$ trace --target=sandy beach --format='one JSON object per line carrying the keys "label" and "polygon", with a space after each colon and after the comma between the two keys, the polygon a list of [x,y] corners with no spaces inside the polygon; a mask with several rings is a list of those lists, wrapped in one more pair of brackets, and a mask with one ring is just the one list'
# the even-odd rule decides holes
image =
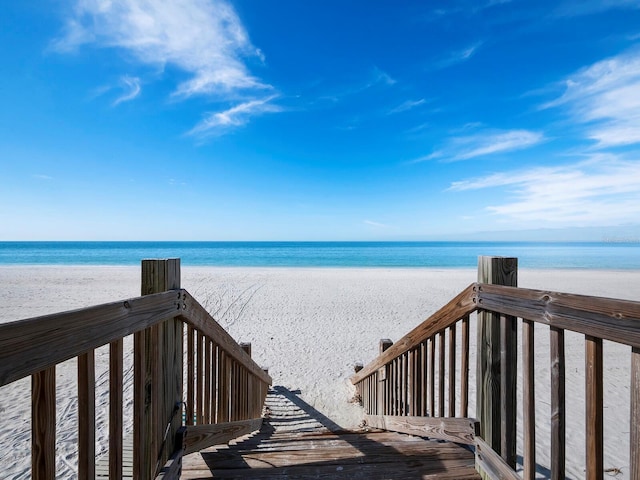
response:
{"label": "sandy beach", "polygon": [[[303,399],[342,427],[356,429],[361,420],[361,409],[349,401],[355,392],[349,381],[355,361],[370,362],[377,354],[379,338],[389,338],[396,341],[476,279],[475,269],[426,269],[238,268],[182,267],[182,285],[239,341],[251,342],[256,363],[268,368],[275,384],[300,391]],[[1,323],[138,296],[140,287],[140,267],[114,267],[0,266],[0,299],[3,305]],[[605,469],[621,469],[615,478],[628,478],[629,348],[605,343],[605,463]],[[640,300],[640,271],[540,270],[520,269],[519,286],[635,300]],[[3,478],[28,479],[30,440],[29,382],[25,379],[0,388],[0,463],[4,468]],[[584,341],[581,335],[567,333],[567,473],[570,478],[582,478],[584,458]],[[71,360],[58,368],[58,477],[74,478],[76,425],[75,362]],[[542,479],[548,462],[549,372],[548,327],[536,326],[536,406],[538,426],[538,460]],[[108,402],[105,376],[108,353],[102,349],[96,353],[98,452],[105,452]],[[471,360],[471,386],[475,381],[475,356]],[[470,395],[470,412],[475,409],[475,389]],[[472,351],[475,337],[472,329]]]}

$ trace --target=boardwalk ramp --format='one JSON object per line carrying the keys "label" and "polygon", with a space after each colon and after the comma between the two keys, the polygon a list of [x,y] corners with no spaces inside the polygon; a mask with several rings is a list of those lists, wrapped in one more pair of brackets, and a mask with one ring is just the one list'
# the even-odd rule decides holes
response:
{"label": "boardwalk ramp", "polygon": [[446,479],[479,479],[475,466],[474,454],[468,449],[454,443],[432,440],[404,434],[377,430],[345,431],[301,399],[298,393],[282,387],[275,387],[269,391],[266,402],[267,417],[259,431],[225,445],[217,446],[183,457],[182,479],[229,478],[248,478],[261,479],[306,478],[393,479],[397,478]]}

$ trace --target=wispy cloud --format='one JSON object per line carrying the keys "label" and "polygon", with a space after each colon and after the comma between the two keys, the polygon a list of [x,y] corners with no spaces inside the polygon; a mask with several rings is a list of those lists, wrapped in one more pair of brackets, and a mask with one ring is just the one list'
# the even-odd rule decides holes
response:
{"label": "wispy cloud", "polygon": [[78,0],[75,4],[72,17],[67,19],[64,35],[54,41],[51,46],[61,52],[77,50],[81,45],[92,44],[104,48],[118,48],[127,52],[140,62],[157,67],[169,64],[191,75],[190,79],[178,85],[175,94],[183,97],[199,94],[226,93],[238,89],[270,87],[252,75],[243,61],[251,57],[262,60],[262,53],[252,45],[245,29],[232,6],[223,0],[212,2],[205,0],[184,0],[173,2],[158,2],[150,0],[123,0],[116,2],[106,2],[99,0]]}
{"label": "wispy cloud", "polygon": [[570,1],[566,1],[560,4],[556,9],[554,13],[555,16],[564,17],[588,15],[594,14],[613,9],[640,9],[640,3],[636,0],[581,0],[580,2]]}
{"label": "wispy cloud", "polygon": [[596,142],[599,148],[612,147],[640,143],[640,48],[636,48],[614,57],[600,61],[575,73],[564,81],[565,90],[562,96],[542,106],[542,108],[563,107],[567,108],[575,122],[585,125],[585,135]]}
{"label": "wispy cloud", "polygon": [[629,221],[637,221],[640,211],[640,162],[621,158],[611,154],[597,154],[585,161],[559,166],[532,168],[514,172],[504,172],[478,178],[451,183],[450,190],[458,191],[500,188],[505,190],[509,199],[503,203],[486,207],[490,213],[518,222],[560,223],[566,226],[607,225]]}
{"label": "wispy cloud", "polygon": [[130,101],[138,97],[141,91],[140,80],[138,77],[123,76],[120,80],[120,85],[123,91],[122,95],[116,99],[113,103],[114,106],[124,102]]}
{"label": "wispy cloud", "polygon": [[411,110],[424,104],[428,102],[424,98],[417,100],[408,100],[404,102],[392,109],[388,111],[389,115],[395,114]]}
{"label": "wispy cloud", "polygon": [[248,123],[252,117],[268,113],[273,113],[282,111],[282,107],[270,102],[276,98],[276,97],[275,95],[260,99],[256,99],[239,104],[223,111],[208,113],[206,117],[191,130],[187,134],[202,139],[223,134],[231,129],[239,127]]}
{"label": "wispy cloud", "polygon": [[450,53],[444,58],[438,61],[434,64],[434,68],[438,69],[442,69],[458,64],[462,63],[472,58],[483,44],[483,42],[477,42],[464,48]]}
{"label": "wispy cloud", "polygon": [[[257,108],[265,103],[261,100],[246,100],[264,95],[263,91],[274,90],[272,86],[264,82],[250,72],[248,63],[264,64],[264,53],[252,45],[245,28],[231,4],[225,0],[182,0],[171,2],[159,2],[151,0],[126,0],[114,1],[92,0],[75,0],[70,16],[66,20],[63,34],[51,43],[51,49],[60,53],[76,51],[85,46],[116,49],[126,53],[130,62],[137,66],[146,66],[163,72],[167,65],[186,74],[186,80],[176,84],[172,96],[176,98],[187,98],[199,95],[207,95],[220,102],[242,102],[227,112],[222,112],[209,123],[232,124],[244,124],[252,113],[257,114],[278,110],[274,106]],[[141,93],[141,80],[137,77],[123,76],[120,83],[123,93],[114,101],[114,105],[133,100]],[[206,131],[205,122],[197,125],[192,131]]]}
{"label": "wispy cloud", "polygon": [[50,175],[39,174],[35,174],[31,177],[41,180],[47,180],[45,181],[53,180],[53,177],[49,176]]}
{"label": "wispy cloud", "polygon": [[377,228],[392,228],[389,225],[373,221],[369,220],[364,220],[363,223]]}
{"label": "wispy cloud", "polygon": [[409,163],[416,163],[436,159],[440,159],[446,161],[458,161],[496,154],[504,153],[529,148],[544,141],[545,139],[543,133],[526,130],[512,130],[508,131],[486,131],[471,135],[450,138],[441,148],[425,156],[416,159]]}
{"label": "wispy cloud", "polygon": [[338,102],[348,97],[365,92],[376,87],[381,88],[394,86],[398,82],[386,72],[377,67],[373,67],[365,79],[361,79],[353,84],[334,92],[322,95],[319,98],[326,101],[327,100],[333,103]]}

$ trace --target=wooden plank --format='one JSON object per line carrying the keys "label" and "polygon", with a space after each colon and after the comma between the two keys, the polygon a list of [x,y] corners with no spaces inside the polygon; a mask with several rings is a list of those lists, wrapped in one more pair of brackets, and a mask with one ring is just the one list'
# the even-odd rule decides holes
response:
{"label": "wooden plank", "polygon": [[203,423],[209,424],[213,423],[211,419],[211,407],[212,403],[211,398],[211,346],[212,342],[208,339],[204,339],[204,358],[203,362],[204,366],[204,376],[203,411]]}
{"label": "wooden plank", "polygon": [[586,409],[586,460],[587,464],[586,473],[587,480],[602,480],[604,468],[603,457],[603,360],[602,339],[585,336],[585,361]]}
{"label": "wooden plank", "polygon": [[640,302],[528,289],[507,287],[495,285],[478,285],[478,308],[518,317],[524,318],[559,328],[569,330],[631,346],[640,347]]}
{"label": "wooden plank", "polygon": [[428,339],[429,367],[429,415],[433,417],[436,415],[435,410],[435,335]]}
{"label": "wooden plank", "polygon": [[185,438],[185,455],[202,450],[213,445],[225,444],[234,439],[252,432],[259,430],[263,420],[262,418],[248,420],[222,423],[217,424],[190,426],[187,427]]}
{"label": "wooden plank", "polygon": [[462,320],[462,342],[461,365],[461,394],[460,417],[468,417],[468,402],[469,380],[469,316],[467,315]]}
{"label": "wooden plank", "polygon": [[640,348],[633,348],[631,355],[631,374],[630,397],[630,474],[630,478],[635,480],[640,478]]}
{"label": "wooden plank", "polygon": [[500,414],[501,456],[513,470],[516,466],[516,417],[517,357],[517,339],[516,318],[501,314],[500,319]]}
{"label": "wooden plank", "polygon": [[204,423],[204,354],[204,344],[207,340],[201,331],[198,330],[196,338],[196,376],[196,424],[200,425]]}
{"label": "wooden plank", "polygon": [[95,478],[95,352],[92,350],[83,354],[78,357],[78,370],[77,374],[78,388],[78,474],[79,478]]}
{"label": "wooden plank", "polygon": [[123,475],[123,340],[118,340],[110,343],[109,390],[109,478],[112,480],[120,479]]}
{"label": "wooden plank", "polygon": [[446,305],[431,316],[417,327],[395,343],[388,349],[351,378],[352,383],[356,383],[369,375],[402,354],[419,345],[422,341],[454,323],[460,318],[474,311],[476,307],[475,298],[475,284],[472,284],[459,294]]}
{"label": "wooden plank", "polygon": [[115,340],[144,329],[174,315],[177,310],[179,292],[166,292],[164,293],[115,302],[67,312],[0,324],[0,386],[7,384],[31,374],[50,367]]}
{"label": "wooden plank", "polygon": [[566,446],[565,441],[566,416],[565,393],[565,360],[564,337],[564,330],[553,327],[550,328],[551,385],[551,463],[550,467],[552,480],[565,479],[565,450]]}
{"label": "wooden plank", "polygon": [[525,480],[534,480],[536,475],[536,438],[535,415],[535,391],[534,338],[534,321],[524,320],[522,329],[523,335],[522,343],[523,347],[522,357],[523,369],[523,450],[523,475]]}
{"label": "wooden plank", "polygon": [[195,403],[196,399],[195,388],[195,353],[194,349],[195,331],[192,326],[188,325],[187,328],[187,386],[186,413],[186,425],[194,425]]}
{"label": "wooden plank", "polygon": [[465,444],[474,444],[476,436],[478,432],[478,424],[475,419],[465,418],[459,418],[407,416],[365,415],[365,419],[367,426],[384,430],[392,431],[425,437],[436,438],[453,442]]}
{"label": "wooden plank", "polygon": [[[479,311],[477,321],[477,341],[476,410],[483,439],[497,452],[502,452],[502,415],[501,380],[502,376],[501,361],[501,324],[499,315],[486,311]],[[509,285],[515,287],[517,283],[517,258],[481,256],[478,259],[478,284]],[[516,358],[512,356],[511,361],[515,366]],[[515,385],[515,376],[511,384]]]}
{"label": "wooden plank", "polygon": [[56,380],[55,365],[32,375],[31,408],[32,406],[31,423],[32,431],[31,435],[32,441],[31,455],[32,459],[32,469],[31,474],[33,480],[55,480],[55,452],[56,430]]}
{"label": "wooden plank", "polygon": [[455,382],[456,378],[455,374],[456,368],[456,323],[448,329],[449,333],[448,356],[448,387],[449,391],[448,398],[448,417],[455,417],[455,412],[456,386]]}
{"label": "wooden plank", "polygon": [[146,366],[146,338],[150,333],[147,331],[134,333],[134,416],[133,420],[134,428],[134,446],[133,457],[134,465],[133,476],[137,479],[146,479],[150,477],[151,463],[151,454],[149,450],[150,445],[151,425],[151,413],[149,409],[150,402],[147,399],[151,392],[150,387],[150,380]]}
{"label": "wooden plank", "polygon": [[479,437],[476,437],[476,464],[484,473],[488,474],[491,479],[510,480],[521,480],[520,476],[509,466],[499,454],[495,452],[489,444]]}
{"label": "wooden plank", "polygon": [[182,319],[212,339],[232,357],[253,374],[259,378],[264,382],[270,385],[272,381],[271,377],[244,352],[240,346],[210,315],[188,292],[183,291],[184,301],[184,308],[182,311]]}
{"label": "wooden plank", "polygon": [[184,454],[184,440],[186,433],[186,427],[180,427],[176,434],[176,438],[174,443],[176,447],[174,453],[169,458],[161,470],[155,480],[180,480],[182,471],[182,461]]}
{"label": "wooden plank", "polygon": [[445,331],[443,330],[438,334],[439,340],[439,346],[438,350],[439,360],[438,385],[438,414],[440,417],[444,417],[445,409],[445,340]]}

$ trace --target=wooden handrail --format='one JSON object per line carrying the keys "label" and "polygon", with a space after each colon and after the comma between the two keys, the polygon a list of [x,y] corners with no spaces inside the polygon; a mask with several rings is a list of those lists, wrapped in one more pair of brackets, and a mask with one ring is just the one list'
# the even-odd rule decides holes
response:
{"label": "wooden handrail", "polygon": [[[585,415],[586,464],[585,471],[588,479],[601,479],[603,471],[603,360],[602,340],[607,340],[631,347],[631,377],[630,470],[634,479],[640,475],[640,374],[640,302],[481,283],[473,283],[451,301],[357,372],[351,379],[362,398],[366,423],[373,427],[452,440],[456,437],[468,441],[475,437],[477,465],[491,478],[517,478],[509,451],[515,452],[515,436],[510,435],[510,417],[503,417],[500,424],[502,445],[498,452],[477,430],[473,419],[454,418],[454,405],[456,324],[462,324],[463,349],[467,343],[469,314],[475,312],[489,312],[497,315],[501,326],[500,334],[501,350],[505,347],[504,331],[523,321],[522,357],[524,445],[523,450],[524,479],[534,479],[536,474],[535,448],[534,323],[549,325],[551,406],[549,415],[551,436],[550,469],[553,478],[564,478],[565,470],[565,329],[585,336],[585,398],[587,411]],[[497,378],[501,392],[515,396],[515,384],[504,374],[508,361],[504,354],[500,360],[501,375]],[[461,357],[463,380],[460,385],[462,410],[466,412],[466,387],[464,373],[469,367],[465,353]],[[443,405],[445,375],[449,378],[449,409],[446,416]],[[445,370],[445,331],[449,338],[448,366]],[[496,385],[479,384],[477,389],[492,388]],[[444,430],[455,432],[457,427],[461,430],[447,436]],[[433,381],[437,369],[438,385]],[[435,394],[439,400],[435,409]]]}
{"label": "wooden handrail", "polygon": [[237,361],[264,382],[270,383],[271,379],[234,340],[185,289],[155,294],[74,310],[0,324],[0,387],[7,384],[75,357],[81,354],[155,325],[169,318],[177,317],[213,338]]}
{"label": "wooden handrail", "polygon": [[640,302],[539,290],[483,284],[477,284],[477,308],[534,321],[548,325],[635,347],[640,347]]}
{"label": "wooden handrail", "polygon": [[436,333],[440,332],[449,327],[462,318],[476,310],[475,296],[476,283],[470,285],[443,307],[385,351],[353,376],[351,378],[352,383],[357,383],[364,379],[394,359],[416,347],[422,342]]}
{"label": "wooden handrail", "polygon": [[271,384],[271,378],[262,368],[258,366],[239,344],[229,335],[227,331],[216,322],[211,321],[212,317],[186,290],[182,290],[182,295],[183,309],[180,314],[180,318],[197,329],[210,338],[215,339],[216,343],[244,367],[254,375],[264,382]]}
{"label": "wooden handrail", "polygon": [[[0,325],[0,387],[30,375],[32,379],[32,478],[49,480],[55,478],[55,392],[55,366],[74,357],[78,357],[78,473],[83,478],[95,477],[95,349],[109,344],[109,478],[123,478],[122,418],[123,388],[123,338],[133,334],[133,363],[134,367],[133,392],[134,478],[152,479],[161,469],[165,478],[179,478],[181,456],[196,447],[226,441],[259,428],[262,421],[262,408],[272,379],[250,356],[250,346],[238,344],[186,290],[179,288],[179,259],[143,261],[143,296],[75,310],[7,323]],[[187,426],[181,428],[182,422],[184,356],[183,348],[187,344]],[[194,427],[194,410],[198,419]],[[195,335],[200,343],[194,346]],[[190,367],[198,365],[197,373]]]}
{"label": "wooden handrail", "polygon": [[53,366],[90,350],[145,329],[179,313],[179,291],[171,291],[91,307],[0,324],[0,386]]}

